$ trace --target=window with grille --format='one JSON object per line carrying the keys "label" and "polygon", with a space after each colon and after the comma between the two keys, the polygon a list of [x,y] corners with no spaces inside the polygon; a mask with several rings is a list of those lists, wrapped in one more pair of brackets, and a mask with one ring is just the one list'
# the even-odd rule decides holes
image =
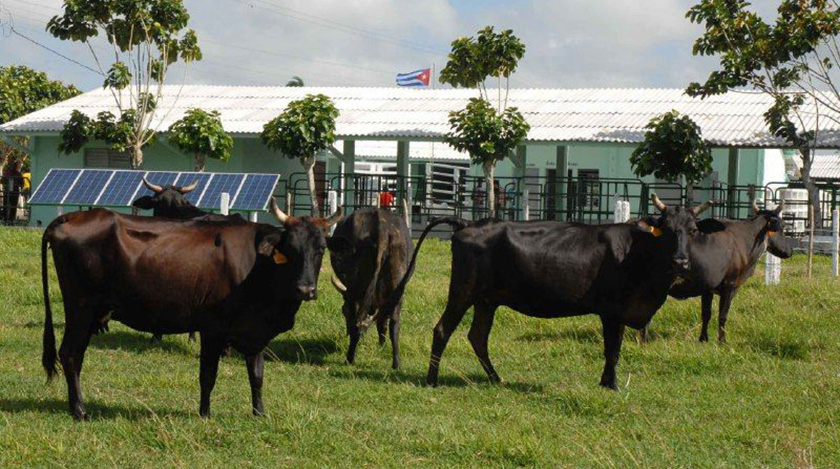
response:
{"label": "window with grille", "polygon": [[130,156],[128,152],[120,152],[112,149],[104,148],[89,148],[85,150],[85,159],[84,164],[85,168],[129,169],[131,169]]}

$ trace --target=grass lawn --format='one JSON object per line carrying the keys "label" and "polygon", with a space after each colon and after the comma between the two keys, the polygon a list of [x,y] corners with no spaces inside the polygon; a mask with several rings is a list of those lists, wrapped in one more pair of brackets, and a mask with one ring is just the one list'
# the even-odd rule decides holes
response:
{"label": "grass lawn", "polygon": [[[430,241],[424,246],[416,274],[407,291],[403,314],[401,370],[391,371],[389,346],[378,348],[374,332],[363,339],[355,367],[344,364],[345,342],[339,295],[331,288],[328,261],[321,275],[320,299],[302,307],[294,330],[276,338],[270,346],[263,391],[268,418],[251,417],[247,375],[241,355],[223,359],[212,401],[213,418],[198,418],[198,345],[184,335],[166,337],[163,343],[149,343],[150,336],[111,322],[111,332],[92,338],[81,380],[91,421],[75,423],[68,413],[66,387],[62,376],[47,386],[40,362],[44,310],[40,284],[40,231],[0,229],[0,467],[33,466],[87,467],[96,466],[149,467],[437,467],[448,466],[491,467],[839,467],[840,458],[840,281],[829,277],[829,259],[817,258],[814,280],[804,278],[804,255],[783,263],[783,286],[764,287],[762,269],[735,298],[728,326],[728,345],[718,345],[714,319],[708,344],[699,344],[699,300],[669,300],[651,323],[652,342],[640,347],[632,330],[627,333],[619,369],[620,394],[597,387],[603,364],[600,322],[596,317],[539,321],[501,309],[490,339],[490,353],[504,384],[489,384],[465,336],[472,316],[468,312],[443,357],[440,388],[421,386],[428,364],[432,328],[445,307],[451,257],[448,242]],[[63,310],[55,274],[51,266],[51,288],[59,341],[63,332]]]}

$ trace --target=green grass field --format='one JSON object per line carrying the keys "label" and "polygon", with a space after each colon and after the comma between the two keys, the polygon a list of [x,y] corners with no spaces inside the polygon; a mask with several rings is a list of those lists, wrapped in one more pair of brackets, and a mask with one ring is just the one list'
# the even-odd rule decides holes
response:
{"label": "green grass field", "polygon": [[[389,346],[379,348],[374,333],[364,338],[354,367],[344,364],[346,345],[338,295],[330,286],[328,261],[321,275],[320,299],[301,308],[295,330],[276,338],[269,347],[264,390],[267,418],[251,417],[247,375],[240,355],[223,359],[213,397],[213,417],[205,421],[198,417],[198,345],[181,336],[166,337],[163,343],[149,343],[149,336],[112,322],[110,333],[93,337],[81,378],[91,421],[77,424],[67,412],[66,385],[61,377],[48,386],[40,364],[43,304],[40,288],[39,232],[0,229],[0,466],[243,467],[443,467],[839,467],[840,459],[840,283],[829,276],[829,259],[817,258],[814,280],[804,279],[804,255],[784,262],[783,286],[765,287],[759,274],[739,292],[730,314],[727,345],[717,344],[714,320],[709,344],[699,344],[699,300],[669,300],[652,322],[653,341],[640,347],[629,330],[619,367],[620,394],[597,387],[603,363],[599,320],[595,316],[555,320],[531,319],[504,309],[498,313],[489,348],[504,384],[489,384],[466,338],[471,312],[456,332],[443,359],[440,388],[421,386],[428,365],[431,330],[445,306],[449,268],[449,243],[432,241],[424,245],[417,272],[407,291],[402,333],[402,370],[390,371]],[[51,286],[58,338],[63,332],[63,313],[57,281],[51,267]]]}

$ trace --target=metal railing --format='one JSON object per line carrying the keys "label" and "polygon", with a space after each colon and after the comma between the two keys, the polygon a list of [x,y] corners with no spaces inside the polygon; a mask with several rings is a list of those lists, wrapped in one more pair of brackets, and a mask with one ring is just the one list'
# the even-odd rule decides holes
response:
{"label": "metal railing", "polygon": [[29,183],[21,176],[3,176],[0,180],[0,224],[7,225],[24,225],[29,221],[30,210],[27,202],[30,196]]}

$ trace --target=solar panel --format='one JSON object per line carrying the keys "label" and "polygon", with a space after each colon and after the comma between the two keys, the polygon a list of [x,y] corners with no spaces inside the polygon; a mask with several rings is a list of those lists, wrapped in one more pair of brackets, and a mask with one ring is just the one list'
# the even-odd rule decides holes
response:
{"label": "solar panel", "polygon": [[105,188],[96,204],[100,206],[123,207],[128,206],[133,202],[135,193],[141,183],[141,179],[144,173],[136,171],[116,171],[108,184]]}
{"label": "solar panel", "polygon": [[220,205],[221,193],[226,192],[230,194],[230,200],[234,200],[243,181],[245,175],[241,174],[214,174],[213,178],[200,200],[198,206],[199,208],[218,209]]}
{"label": "solar panel", "polygon": [[181,173],[177,179],[176,184],[181,187],[188,186],[197,180],[199,183],[194,191],[192,191],[184,196],[187,201],[194,205],[199,201],[207,185],[213,174],[209,173]]}
{"label": "solar panel", "polygon": [[38,185],[37,189],[29,201],[30,204],[60,204],[81,173],[80,169],[51,169],[43,181]]}
{"label": "solar panel", "polygon": [[[174,184],[180,173],[176,172],[147,172],[145,177],[148,182],[163,187]],[[135,199],[147,195],[153,195],[153,192],[149,190],[144,186],[142,186],[136,195]]]}
{"label": "solar panel", "polygon": [[114,172],[113,170],[84,170],[81,174],[72,188],[64,199],[62,203],[66,205],[93,205],[97,200]]}
{"label": "solar panel", "polygon": [[279,176],[271,174],[248,174],[242,187],[233,203],[231,208],[237,210],[249,210],[260,211],[265,209],[269,198],[273,195]]}

